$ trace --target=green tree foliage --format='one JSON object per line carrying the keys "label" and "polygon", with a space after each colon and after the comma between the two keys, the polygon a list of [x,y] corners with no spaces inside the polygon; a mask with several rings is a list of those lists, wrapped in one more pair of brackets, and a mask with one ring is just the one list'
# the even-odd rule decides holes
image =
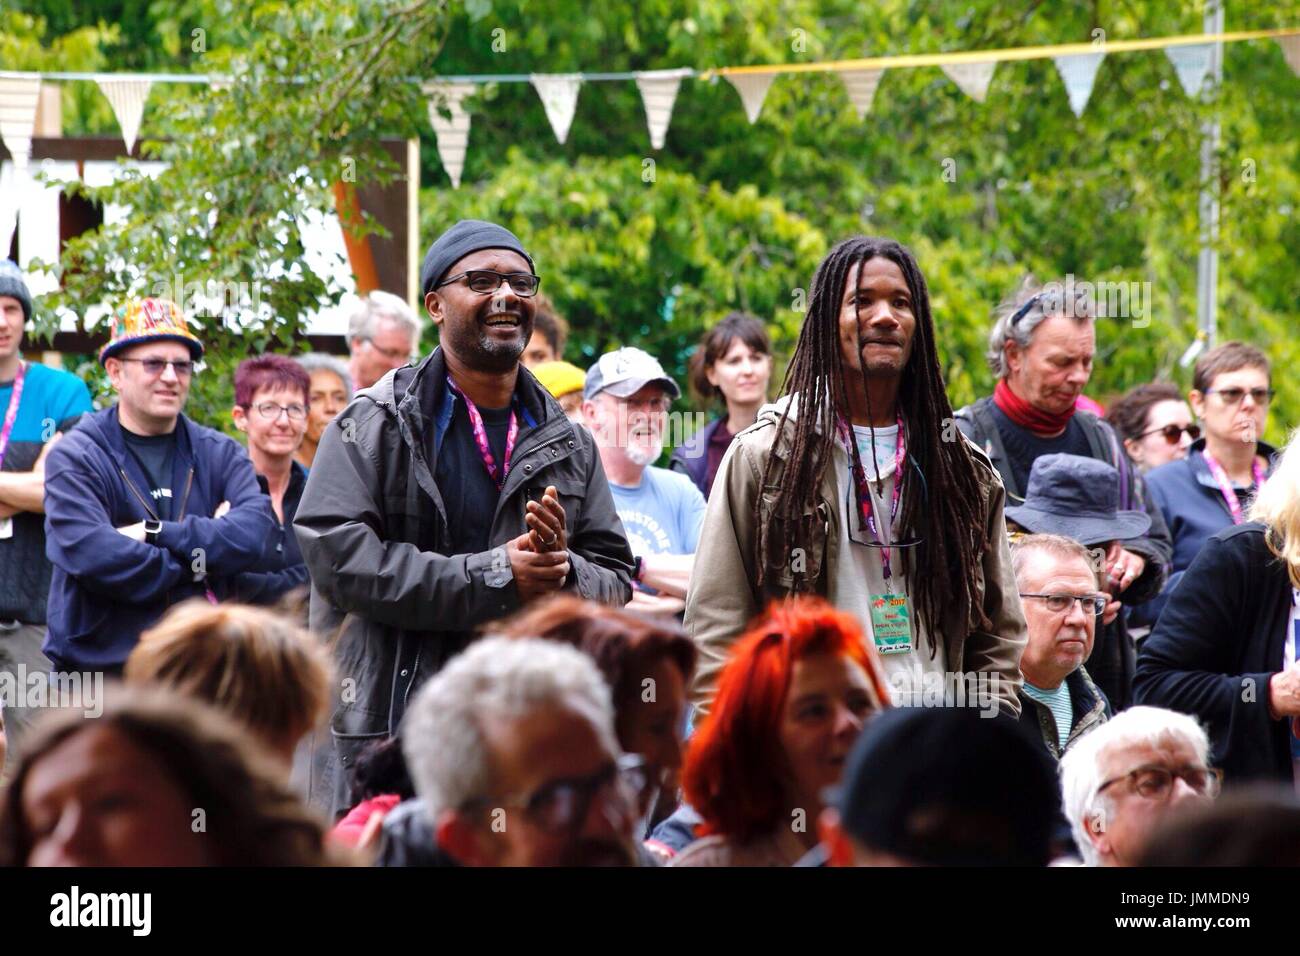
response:
{"label": "green tree foliage", "polygon": [[[451,4],[435,30],[401,29],[373,87],[357,88],[333,115],[319,118],[343,71],[365,60],[348,41],[396,18],[409,4],[207,0],[103,3],[112,16],[66,0],[21,0],[19,7],[66,31],[112,21],[122,35],[101,44],[108,68],[215,69],[242,56],[251,82],[220,106],[176,90],[151,96],[145,134],[180,134],[178,192],[135,185],[151,210],[83,260],[87,274],[125,257],[171,267],[173,234],[194,260],[211,247],[224,271],[245,281],[264,276],[267,261],[298,261],[269,212],[330,207],[326,188],[344,147],[355,154],[381,134],[422,136],[422,240],[427,243],[458,214],[498,212],[537,253],[547,286],[571,319],[584,357],[611,343],[644,340],[678,367],[705,325],[728,308],[747,303],[790,339],[794,293],[812,278],[808,252],[856,231],[892,235],[913,246],[929,279],[953,401],[961,403],[992,388],[982,356],[990,309],[1026,275],[1150,284],[1149,316],[1101,322],[1092,394],[1104,398],[1157,376],[1189,381],[1177,360],[1194,338],[1201,126],[1212,115],[1222,123],[1218,184],[1222,200],[1219,335],[1256,341],[1285,369],[1300,358],[1294,332],[1300,274],[1289,261],[1300,237],[1300,84],[1271,40],[1229,44],[1221,90],[1189,99],[1161,51],[1108,56],[1082,119],[1072,115],[1056,68],[1048,59],[999,64],[986,103],[974,103],[936,68],[888,71],[866,120],[857,120],[838,77],[816,73],[780,76],[752,127],[726,80],[684,80],[664,150],[651,151],[639,96],[632,82],[585,84],[567,144],[558,146],[529,84],[489,83],[467,103],[474,117],[462,190],[452,191],[441,168],[422,101],[395,77],[713,67],[1198,33],[1203,5],[1185,0],[1096,0],[1088,5],[996,0],[653,0],[595,6],[573,0],[472,0]],[[1228,5],[1228,30],[1300,26],[1300,0]],[[335,293],[304,275],[276,292],[275,308],[287,320]],[[1270,438],[1300,418],[1300,388],[1280,375]],[[84,282],[85,302],[119,295],[123,283],[103,275]],[[787,234],[767,228],[747,207],[775,211]],[[792,257],[747,254],[753,236]],[[206,29],[208,54],[189,51],[189,30]],[[257,80],[306,75],[308,91]],[[223,231],[190,226],[215,208]],[[144,225],[160,208],[164,224],[152,239]],[[646,158],[655,160],[656,183],[639,177]],[[72,246],[64,264],[76,271],[83,251]],[[280,339],[252,337],[240,346],[263,347]]]}

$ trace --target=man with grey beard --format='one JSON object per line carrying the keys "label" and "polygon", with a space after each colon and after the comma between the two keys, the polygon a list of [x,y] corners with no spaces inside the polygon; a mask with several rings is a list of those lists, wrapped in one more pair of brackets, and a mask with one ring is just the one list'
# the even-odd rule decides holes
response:
{"label": "man with grey beard", "polygon": [[652,465],[662,455],[668,410],[681,391],[655,358],[639,348],[625,347],[603,355],[587,373],[582,414],[596,441],[615,504],[636,561],[632,608],[648,612],[681,613],[705,511],[705,498],[685,475]]}

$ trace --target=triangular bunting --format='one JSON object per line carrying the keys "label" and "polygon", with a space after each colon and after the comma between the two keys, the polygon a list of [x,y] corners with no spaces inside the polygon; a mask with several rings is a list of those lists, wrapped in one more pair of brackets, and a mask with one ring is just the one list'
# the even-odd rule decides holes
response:
{"label": "triangular bunting", "polygon": [[576,102],[582,81],[581,74],[532,74],[530,78],[542,101],[546,114],[558,141],[562,146],[565,142],[576,110]]}
{"label": "triangular bunting", "polygon": [[871,69],[867,70],[851,70],[839,72],[849,98],[854,108],[859,120],[863,120],[870,110],[884,70],[880,69]]}
{"label": "triangular bunting", "polygon": [[728,74],[726,77],[736,89],[742,100],[748,120],[752,125],[757,119],[767,93],[776,75],[775,71],[739,74]]}
{"label": "triangular bunting", "polygon": [[25,172],[31,153],[31,142],[36,116],[40,86],[40,77],[0,77],[0,138],[11,155],[16,169]]}
{"label": "triangular bunting", "polygon": [[112,106],[116,118],[119,124],[128,154],[132,152],[139,129],[143,110],[151,85],[151,80],[130,78],[124,79],[102,77],[97,79],[97,83]]}
{"label": "triangular bunting", "polygon": [[[467,147],[471,116],[461,108],[461,101],[475,91],[475,85],[471,83],[430,83],[423,88],[428,98],[428,108],[430,121],[435,133],[440,159],[452,182],[454,188],[459,188]],[[445,118],[439,110],[444,105],[451,118]]]}
{"label": "triangular bunting", "polygon": [[1181,85],[1189,97],[1198,97],[1210,65],[1213,52],[1213,44],[1197,44],[1185,46],[1165,48],[1165,52],[1175,70]]}
{"label": "triangular bunting", "polygon": [[636,73],[636,83],[643,101],[652,148],[656,150],[662,149],[682,77],[687,74],[685,70],[662,70],[658,71],[644,71]]}
{"label": "triangular bunting", "polygon": [[1276,38],[1287,62],[1293,71],[1300,77],[1300,35],[1291,35]]}
{"label": "triangular bunting", "polygon": [[1077,117],[1081,117],[1090,97],[1098,70],[1105,55],[1104,51],[1095,53],[1078,54],[1053,58],[1066,89],[1071,108]]}
{"label": "triangular bunting", "polygon": [[996,66],[996,61],[982,61],[978,62],[946,64],[941,67],[944,73],[967,95],[978,103],[984,103]]}

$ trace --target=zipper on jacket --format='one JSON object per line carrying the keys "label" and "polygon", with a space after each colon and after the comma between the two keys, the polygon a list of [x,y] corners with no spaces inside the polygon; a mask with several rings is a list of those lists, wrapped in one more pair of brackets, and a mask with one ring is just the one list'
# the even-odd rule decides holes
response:
{"label": "zipper on jacket", "polygon": [[123,468],[119,464],[119,472],[127,486],[135,495],[145,509],[149,516],[154,520],[160,520],[158,515],[145,498],[137,489]]}
{"label": "zipper on jacket", "polygon": [[180,510],[175,520],[179,521],[183,519],[190,491],[192,487],[194,472],[193,465],[189,470],[185,490],[181,502]]}

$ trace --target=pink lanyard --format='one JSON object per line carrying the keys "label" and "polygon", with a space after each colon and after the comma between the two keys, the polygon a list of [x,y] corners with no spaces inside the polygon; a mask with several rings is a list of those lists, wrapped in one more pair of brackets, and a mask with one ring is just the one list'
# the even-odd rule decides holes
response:
{"label": "pink lanyard", "polygon": [[[874,516],[871,493],[857,447],[856,437],[851,427],[842,418],[840,424],[841,433],[849,448],[858,503],[864,520],[876,541],[880,540]],[[892,531],[899,504],[904,475],[903,467],[906,457],[905,435],[901,413],[897,418],[897,442],[895,456],[894,483],[890,513],[890,527]],[[891,560],[891,547],[881,547],[883,578],[888,583],[892,577]]]}
{"label": "pink lanyard", "polygon": [[16,419],[22,394],[26,368],[26,362],[20,362],[18,371],[13,382],[13,389],[6,413],[2,429],[0,429],[0,468],[2,468],[5,455]]}
{"label": "pink lanyard", "polygon": [[517,416],[513,408],[510,415],[503,464],[499,469],[492,452],[486,430],[481,414],[475,405],[456,385],[448,376],[447,383],[454,393],[464,400],[476,443],[485,468],[499,490],[501,490],[509,470],[519,428]]}
{"label": "pink lanyard", "polygon": [[[1243,510],[1237,495],[1223,467],[1208,450],[1203,450],[1202,455],[1226,502],[1234,525],[1241,524],[1243,520]],[[1264,487],[1266,480],[1265,470],[1257,456],[1252,463],[1252,473],[1257,494]]]}

